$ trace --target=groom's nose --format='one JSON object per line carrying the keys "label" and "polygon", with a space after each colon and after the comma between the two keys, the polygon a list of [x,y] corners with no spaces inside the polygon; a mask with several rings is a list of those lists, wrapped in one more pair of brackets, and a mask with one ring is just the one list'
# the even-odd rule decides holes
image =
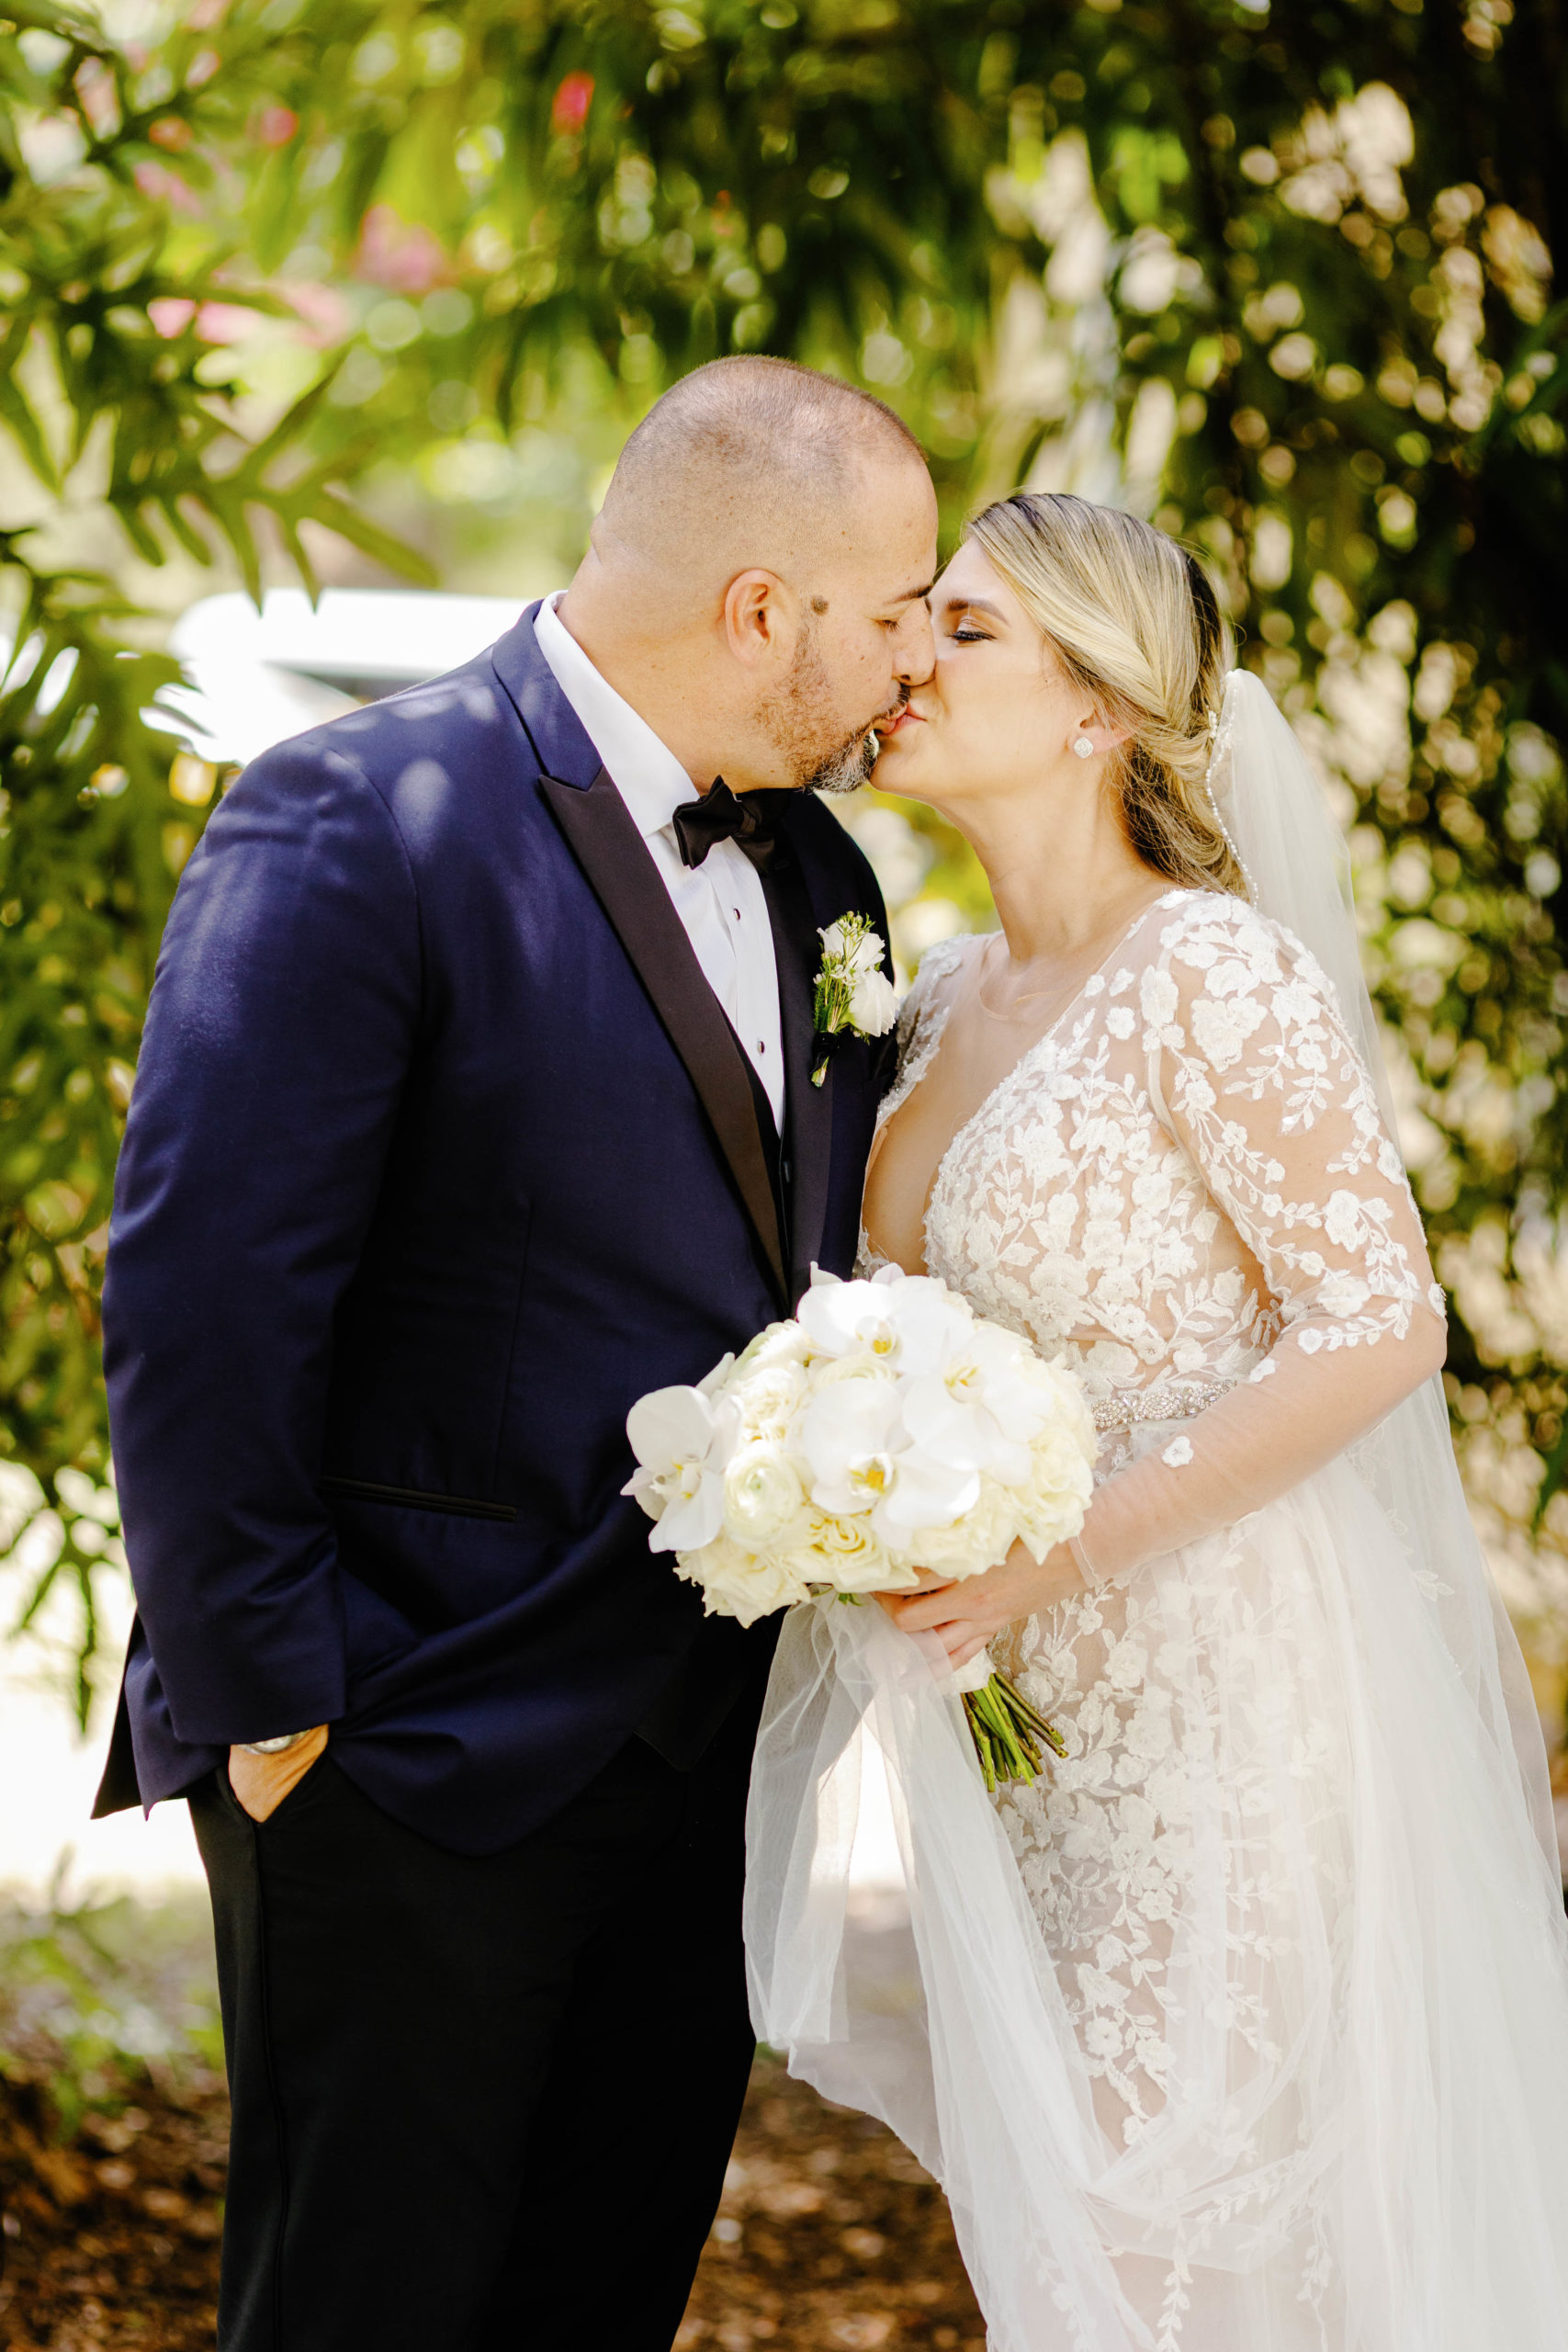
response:
{"label": "groom's nose", "polygon": [[928,683],[934,672],[935,661],[934,639],[929,608],[922,599],[908,607],[896,635],[894,665],[896,677],[908,689]]}

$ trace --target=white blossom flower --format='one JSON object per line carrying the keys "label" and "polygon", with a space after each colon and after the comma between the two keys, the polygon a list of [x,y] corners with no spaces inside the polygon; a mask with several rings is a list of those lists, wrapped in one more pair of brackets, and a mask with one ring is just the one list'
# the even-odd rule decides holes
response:
{"label": "white blossom flower", "polygon": [[627,1418],[627,1434],[640,1467],[621,1492],[633,1496],[658,1523],[649,1541],[653,1551],[700,1549],[717,1535],[724,1521],[724,1467],[734,1436],[734,1415],[697,1387],[671,1386],[650,1393],[634,1405]]}
{"label": "white blossom flower", "polygon": [[755,1550],[775,1543],[803,1514],[806,1499],[801,1481],[787,1453],[776,1443],[760,1442],[748,1445],[731,1456],[723,1475],[724,1526],[734,1542]]}
{"label": "white blossom flower", "polygon": [[901,1374],[938,1371],[964,1342],[973,1324],[973,1313],[939,1281],[887,1268],[870,1280],[841,1282],[814,1269],[812,1285],[800,1301],[797,1317],[816,1352],[834,1358],[865,1348]]}
{"label": "white blossom flower", "polygon": [[1184,1466],[1191,1463],[1193,1456],[1193,1449],[1190,1441],[1182,1435],[1171,1441],[1163,1450],[1161,1455],[1162,1462],[1171,1467]]}
{"label": "white blossom flower", "polygon": [[898,1549],[919,1527],[948,1525],[979,1498],[979,1479],[974,1473],[936,1463],[909,1449],[897,1386],[880,1380],[842,1381],[812,1401],[802,1417],[799,1432],[802,1451],[809,1469],[811,1499],[824,1510],[837,1514],[866,1513],[880,1542]]}
{"label": "white blossom flower", "polygon": [[864,1037],[882,1036],[894,1027],[898,1016],[899,1000],[892,982],[879,969],[860,972],[854,979],[848,1009],[848,1021],[850,1027]]}
{"label": "white blossom flower", "polygon": [[932,1459],[957,1468],[987,1472],[1011,1487],[1022,1484],[1030,1473],[1029,1442],[1045,1419],[1050,1406],[1030,1375],[1033,1361],[1026,1346],[995,1326],[977,1323],[966,1332],[962,1350],[951,1356],[941,1373],[909,1379],[903,1397],[903,1419],[910,1439]]}
{"label": "white blossom flower", "polygon": [[840,918],[819,931],[824,951],[824,959],[840,967],[847,978],[857,978],[880,967],[884,954],[883,943],[875,932],[860,922]]}
{"label": "white blossom flower", "polygon": [[704,1589],[705,1614],[732,1616],[743,1625],[809,1598],[809,1587],[786,1560],[750,1553],[723,1532],[695,1552],[683,1552],[677,1562],[677,1572]]}

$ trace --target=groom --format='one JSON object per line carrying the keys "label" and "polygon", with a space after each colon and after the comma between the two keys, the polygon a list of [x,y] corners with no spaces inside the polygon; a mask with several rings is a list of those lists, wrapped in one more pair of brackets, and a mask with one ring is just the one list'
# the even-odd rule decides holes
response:
{"label": "groom", "polygon": [[784,362],[744,357],[701,368],[663,398],[627,444],[576,579],[465,668],[279,746],[253,764],[218,809],[183,879],[164,944],[118,1180],[104,1326],[117,1465],[140,1614],[100,1808],[188,1796],[212,1893],[234,2124],[219,2332],[226,2352],[500,2352],[501,2346],[668,2352],[716,2199],[751,2055],[739,1925],[744,1797],[771,1632],[704,1618],[626,1499],[626,1411],[646,1390],[694,1380],[794,1305],[814,1261],[848,1272],[886,1045],[851,1039],[812,1085],[817,931],[852,910],[886,927],[866,862],[809,788],[849,789],[869,772],[872,731],[930,672],[936,504],[917,446],[880,402]]}

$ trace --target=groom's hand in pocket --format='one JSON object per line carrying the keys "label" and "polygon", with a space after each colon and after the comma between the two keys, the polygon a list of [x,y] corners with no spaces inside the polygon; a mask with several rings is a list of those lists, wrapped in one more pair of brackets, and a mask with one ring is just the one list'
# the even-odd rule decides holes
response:
{"label": "groom's hand in pocket", "polygon": [[243,1811],[257,1823],[265,1822],[320,1758],[327,1745],[328,1726],[316,1726],[285,1750],[272,1754],[258,1754],[241,1747],[231,1747],[228,1770],[231,1786]]}

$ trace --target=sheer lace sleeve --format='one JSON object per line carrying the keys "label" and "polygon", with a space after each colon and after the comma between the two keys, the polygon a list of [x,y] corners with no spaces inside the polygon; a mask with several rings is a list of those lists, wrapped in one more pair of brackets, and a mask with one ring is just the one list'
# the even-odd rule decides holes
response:
{"label": "sheer lace sleeve", "polygon": [[955,992],[955,985],[973,943],[971,934],[961,933],[935,944],[923,956],[916,977],[900,1007],[897,1027],[897,1059],[893,1083],[882,1104],[878,1120],[885,1125],[921,1080],[940,1043]]}
{"label": "sheer lace sleeve", "polygon": [[1154,1106],[1258,1262],[1279,1321],[1275,1346],[1243,1381],[1154,1451],[1106,1481],[1096,1495],[1078,1549],[1093,1583],[1121,1580],[1151,1557],[1189,1544],[1260,1508],[1342,1452],[1442,1364],[1445,1342],[1444,1307],[1398,1151],[1382,1123],[1370,1077],[1343,1028],[1324,975],[1298,941],[1241,906],[1216,913],[1209,898],[1141,976],[1143,1044]]}

